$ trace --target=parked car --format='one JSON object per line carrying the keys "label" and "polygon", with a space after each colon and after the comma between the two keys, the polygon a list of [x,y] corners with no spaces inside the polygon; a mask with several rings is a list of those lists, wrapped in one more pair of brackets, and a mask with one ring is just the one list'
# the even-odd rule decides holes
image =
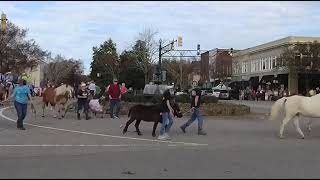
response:
{"label": "parked car", "polygon": [[185,94],[186,94],[188,93],[181,91],[180,91],[176,92],[176,94],[177,96]]}
{"label": "parked car", "polygon": [[207,96],[213,96],[213,90],[207,90],[206,93]]}
{"label": "parked car", "polygon": [[240,93],[238,89],[231,89],[229,92],[230,99],[234,99],[239,100],[239,97]]}
{"label": "parked car", "polygon": [[225,99],[230,100],[230,95],[229,90],[220,90],[219,97],[219,99]]}
{"label": "parked car", "polygon": [[213,93],[212,95],[218,98],[219,98],[221,90],[219,89],[215,89],[214,88]]}

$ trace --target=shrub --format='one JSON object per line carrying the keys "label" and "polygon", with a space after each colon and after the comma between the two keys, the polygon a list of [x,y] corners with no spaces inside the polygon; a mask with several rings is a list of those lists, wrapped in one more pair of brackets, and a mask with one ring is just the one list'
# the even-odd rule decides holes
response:
{"label": "shrub", "polygon": [[[135,95],[131,93],[127,93],[122,96],[122,101],[129,102],[149,103],[154,103],[152,104],[161,103],[162,97],[162,95]],[[175,96],[174,96],[177,102],[180,103],[190,103],[191,99],[190,95],[184,94],[183,95]],[[216,103],[218,102],[218,98],[214,96],[202,96],[201,99],[201,103]]]}

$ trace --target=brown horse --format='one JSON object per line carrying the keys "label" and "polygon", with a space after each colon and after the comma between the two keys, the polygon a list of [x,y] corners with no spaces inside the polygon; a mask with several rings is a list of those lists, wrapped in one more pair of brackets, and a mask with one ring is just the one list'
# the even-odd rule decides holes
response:
{"label": "brown horse", "polygon": [[[130,118],[127,122],[123,130],[124,135],[127,131],[129,125],[136,120],[135,127],[138,135],[142,135],[142,134],[139,129],[139,125],[142,120],[148,122],[154,122],[152,134],[153,137],[157,136],[156,135],[155,131],[159,122],[162,123],[162,117],[160,114],[161,110],[161,106],[160,104],[152,105],[140,105],[140,104],[134,106],[130,108],[128,116]],[[174,111],[174,116],[180,118],[182,117],[182,113],[180,112],[180,108],[178,104],[174,101],[172,101],[172,107]]]}
{"label": "brown horse", "polygon": [[[50,87],[46,88],[44,92],[43,93],[43,104],[42,108],[43,112],[42,117],[44,117],[45,106],[46,107],[47,107],[49,103],[55,110],[56,104],[58,107],[58,118],[61,119],[60,114],[61,110],[65,110],[65,106],[70,98],[72,97],[72,94],[73,88],[69,85],[64,84],[56,88]],[[54,117],[57,117],[55,113]],[[64,115],[61,116],[64,117]]]}

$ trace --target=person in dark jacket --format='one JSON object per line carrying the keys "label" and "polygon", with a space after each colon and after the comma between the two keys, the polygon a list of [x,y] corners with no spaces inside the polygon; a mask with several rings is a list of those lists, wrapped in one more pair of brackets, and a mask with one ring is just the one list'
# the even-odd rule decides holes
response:
{"label": "person in dark jacket", "polygon": [[82,83],[81,82],[80,89],[78,91],[77,96],[78,100],[78,104],[77,115],[78,120],[81,120],[80,115],[80,111],[83,107],[84,111],[84,112],[86,116],[86,120],[89,120],[90,119],[88,114],[89,106],[88,97],[89,99],[89,93],[87,89],[86,84]]}
{"label": "person in dark jacket", "polygon": [[161,140],[169,140],[171,139],[168,133],[169,133],[170,129],[173,124],[173,119],[174,115],[173,114],[174,112],[172,107],[171,106],[170,102],[172,98],[171,95],[169,88],[168,90],[164,91],[161,106],[162,124],[160,131],[160,133],[158,139]]}
{"label": "person in dark jacket", "polygon": [[180,127],[183,132],[186,133],[185,129],[189,126],[197,119],[198,121],[198,135],[206,135],[206,132],[204,132],[203,127],[203,118],[200,111],[201,97],[201,90],[197,87],[192,90],[191,95],[192,99],[191,100],[191,108],[192,114],[190,119],[184,124]]}

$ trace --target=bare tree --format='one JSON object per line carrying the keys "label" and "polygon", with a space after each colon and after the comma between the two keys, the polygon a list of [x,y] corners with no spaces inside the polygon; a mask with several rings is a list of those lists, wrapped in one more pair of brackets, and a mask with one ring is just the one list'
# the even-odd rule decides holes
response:
{"label": "bare tree", "polygon": [[143,71],[145,76],[145,84],[147,84],[149,80],[149,72],[151,69],[151,64],[155,64],[154,63],[157,58],[157,55],[159,50],[157,41],[155,39],[158,32],[150,28],[146,28],[146,29],[139,33],[138,36],[137,40],[144,42],[145,46],[145,52],[146,50],[145,57],[142,57],[138,62],[137,67]]}
{"label": "bare tree", "polygon": [[175,84],[179,84],[180,88],[184,88],[183,89],[187,88],[188,84],[188,76],[191,72],[191,64],[189,60],[185,60],[183,61],[174,59],[170,61],[169,59],[164,59],[163,62],[163,67],[168,73],[168,75],[170,75]]}
{"label": "bare tree", "polygon": [[65,58],[60,55],[57,55],[53,60],[53,62],[50,62],[45,68],[46,75],[46,79],[53,83],[57,85],[61,83],[62,82],[71,84],[76,83],[79,79],[82,73],[83,66],[80,60],[68,59]]}

